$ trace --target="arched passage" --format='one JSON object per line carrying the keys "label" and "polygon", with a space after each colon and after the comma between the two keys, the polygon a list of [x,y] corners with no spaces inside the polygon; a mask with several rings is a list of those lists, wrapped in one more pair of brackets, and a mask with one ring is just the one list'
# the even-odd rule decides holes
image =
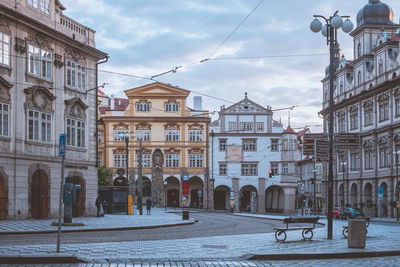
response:
{"label": "arched passage", "polygon": [[40,219],[48,217],[49,207],[49,188],[48,177],[44,170],[37,170],[32,174],[31,193],[31,217],[34,219]]}
{"label": "arched passage", "polygon": [[254,186],[250,185],[246,185],[241,188],[239,193],[240,199],[239,204],[240,202],[240,211],[247,212],[255,212],[257,209],[257,190]]}
{"label": "arched passage", "polygon": [[219,185],[221,186],[217,186],[214,190],[214,209],[223,210],[225,210],[229,208],[230,190],[228,186],[224,185]]}
{"label": "arched passage", "polygon": [[80,189],[79,189],[75,191],[76,195],[76,201],[73,205],[72,210],[72,216],[75,217],[83,216],[85,211],[86,195],[86,184],[84,179],[80,176],[73,176],[73,184],[76,185],[80,185]]}
{"label": "arched passage", "polygon": [[190,207],[195,208],[203,208],[203,192],[204,184],[201,178],[197,177],[198,176],[194,176],[189,179],[190,203]]}
{"label": "arched passage", "polygon": [[340,207],[344,207],[344,185],[342,184],[339,185],[339,189],[338,202]]}
{"label": "arched passage", "polygon": [[0,172],[0,220],[5,220],[7,217],[7,194],[5,178]]}
{"label": "arched passage", "polygon": [[266,190],[265,196],[266,206],[266,212],[270,212],[283,213],[284,207],[284,192],[283,190],[280,186],[274,185],[269,187]]}
{"label": "arched passage", "polygon": [[[142,176],[142,198],[152,197],[151,196],[151,190],[152,184],[149,178]],[[139,179],[136,179],[136,183],[135,181],[136,187],[136,195],[138,195],[139,185]]]}
{"label": "arched passage", "polygon": [[366,183],[364,187],[364,199],[365,203],[364,210],[363,209],[365,216],[372,216],[373,214],[373,210],[372,193],[372,186],[370,183]]}
{"label": "arched passage", "polygon": [[179,180],[175,177],[174,176],[170,176],[165,180],[167,183],[166,187],[167,201],[167,206],[170,207],[179,207],[179,203],[180,203],[179,199],[180,193],[180,184]]}
{"label": "arched passage", "polygon": [[350,204],[353,208],[357,208],[357,185],[358,184],[354,183],[351,185],[350,194]]}
{"label": "arched passage", "polygon": [[379,216],[382,217],[388,217],[388,207],[387,190],[387,183],[383,181],[381,185],[383,193],[383,197],[382,200],[378,201],[380,202],[379,212]]}

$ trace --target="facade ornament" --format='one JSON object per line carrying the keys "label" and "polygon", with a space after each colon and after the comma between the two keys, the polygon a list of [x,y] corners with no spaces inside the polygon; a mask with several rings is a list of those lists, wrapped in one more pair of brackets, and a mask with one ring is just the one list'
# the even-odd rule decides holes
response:
{"label": "facade ornament", "polygon": [[188,150],[188,153],[191,154],[203,154],[203,152],[204,150],[200,148],[192,148]]}
{"label": "facade ornament", "polygon": [[114,124],[113,127],[113,129],[125,130],[126,128],[126,130],[129,129],[129,125],[122,122],[117,123],[119,124]]}
{"label": "facade ornament", "polygon": [[[142,154],[152,154],[152,150],[151,149],[143,148],[142,149]],[[136,154],[139,154],[140,150],[141,149],[137,149],[135,150]]]}
{"label": "facade ornament", "polygon": [[28,42],[32,42],[38,46],[43,49],[47,49],[51,51],[53,51],[53,50],[50,44],[45,38],[44,36],[38,33],[34,34],[30,34],[27,39]]}
{"label": "facade ornament", "polygon": [[151,124],[146,122],[141,122],[137,124],[136,125],[136,130],[151,130]]}
{"label": "facade ornament", "polygon": [[58,68],[62,68],[64,64],[64,63],[62,59],[62,55],[56,54],[55,53],[54,65]]}
{"label": "facade ornament", "polygon": [[26,44],[25,40],[21,39],[22,38],[15,37],[15,51],[21,55],[26,53]]}
{"label": "facade ornament", "polygon": [[2,77],[0,75],[0,101],[4,103],[10,103],[11,99],[11,97],[9,91],[9,90],[13,85],[8,82]]}
{"label": "facade ornament", "polygon": [[179,125],[176,123],[169,123],[164,125],[165,130],[178,130],[180,129],[180,125]]}
{"label": "facade ornament", "polygon": [[152,159],[153,167],[156,168],[162,168],[163,166],[163,154],[161,150],[159,149],[155,149],[154,153],[153,151]]}
{"label": "facade ornament", "polygon": [[84,120],[86,119],[86,115],[85,111],[88,107],[82,100],[76,97],[73,98],[69,100],[65,100],[66,108],[65,112],[66,116],[70,118],[74,118]]}
{"label": "facade ornament", "polygon": [[40,110],[49,112],[53,112],[53,102],[56,98],[47,88],[40,86],[35,86],[27,88],[24,91],[27,96],[26,97],[25,108],[32,108]]}
{"label": "facade ornament", "polygon": [[113,149],[113,153],[116,154],[126,154],[126,150],[123,148],[115,148],[117,149]]}
{"label": "facade ornament", "polygon": [[167,154],[180,154],[180,150],[179,150],[175,148],[167,148],[169,149],[164,149],[164,153]]}
{"label": "facade ornament", "polygon": [[190,130],[203,130],[204,126],[202,124],[198,123],[193,123],[195,124],[190,124],[189,127]]}
{"label": "facade ornament", "polygon": [[66,49],[65,52],[66,56],[64,57],[73,59],[74,62],[79,63],[85,63],[86,61],[86,57],[81,54],[76,50],[72,49]]}

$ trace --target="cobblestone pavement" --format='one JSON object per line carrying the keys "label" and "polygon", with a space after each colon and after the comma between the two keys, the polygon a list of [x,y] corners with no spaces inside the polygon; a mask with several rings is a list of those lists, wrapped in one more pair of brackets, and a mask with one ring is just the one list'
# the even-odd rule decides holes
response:
{"label": "cobblestone pavement", "polygon": [[[366,258],[344,259],[316,260],[290,261],[231,261],[225,260],[211,261],[213,260],[205,261],[153,261],[139,262],[131,261],[116,263],[106,263],[100,264],[96,263],[84,264],[66,264],[30,265],[28,266],[43,267],[51,266],[54,267],[65,267],[69,266],[88,267],[150,267],[154,266],[159,267],[159,266],[166,267],[178,266],[189,267],[215,267],[236,266],[259,267],[267,266],[267,267],[302,266],[322,266],[326,267],[333,266],[335,267],[340,266],[374,267],[372,266],[387,267],[400,266],[400,257],[381,257],[377,258]],[[2,264],[0,267],[4,267],[19,266],[17,265],[6,265]]]}
{"label": "cobblestone pavement", "polygon": [[[347,240],[342,237],[342,226],[348,222],[342,221],[334,221],[334,240],[326,240],[326,228],[315,229],[313,241],[301,241],[301,231],[292,231],[288,233],[288,241],[284,243],[277,243],[274,239],[274,233],[239,235],[180,239],[170,240],[90,243],[70,244],[62,244],[62,255],[73,255],[91,262],[117,262],[123,260],[132,261],[136,260],[157,259],[161,260],[166,259],[184,261],[184,260],[205,259],[238,259],[244,255],[257,254],[334,253],[368,252],[397,250],[400,246],[400,227],[396,224],[383,225],[370,223],[367,239],[367,245],[365,249],[353,249],[347,248]],[[0,255],[38,256],[42,255],[49,256],[55,255],[55,244],[40,245],[0,246]]]}
{"label": "cobblestone pavement", "polygon": [[[164,212],[164,209],[153,208],[151,217],[146,215],[146,211],[144,211],[144,215],[140,216],[135,213],[135,215],[126,215],[120,214],[116,215],[112,214],[107,214],[103,217],[83,217],[73,218],[73,223],[83,223],[85,226],[62,226],[63,231],[89,230],[98,229],[111,229],[120,228],[141,227],[160,226],[165,225],[187,223],[188,221],[184,221],[180,215]],[[41,232],[43,231],[48,232],[52,231],[57,232],[57,226],[51,226],[51,223],[57,221],[57,219],[47,219],[45,220],[18,220],[14,221],[10,220],[4,221],[0,221],[0,234],[9,234],[21,232]]]}

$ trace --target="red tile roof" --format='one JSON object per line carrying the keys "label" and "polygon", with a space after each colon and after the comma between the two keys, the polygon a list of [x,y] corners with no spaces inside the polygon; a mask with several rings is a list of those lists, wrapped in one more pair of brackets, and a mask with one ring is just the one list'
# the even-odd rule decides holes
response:
{"label": "red tile roof", "polygon": [[308,130],[309,132],[309,129],[307,128],[303,130],[298,132],[297,135],[299,137],[303,136]]}
{"label": "red tile roof", "polygon": [[290,126],[290,124],[285,131],[282,133],[287,134],[297,134]]}
{"label": "red tile roof", "polygon": [[107,96],[104,92],[99,89],[97,89],[98,91],[98,95],[103,96]]}

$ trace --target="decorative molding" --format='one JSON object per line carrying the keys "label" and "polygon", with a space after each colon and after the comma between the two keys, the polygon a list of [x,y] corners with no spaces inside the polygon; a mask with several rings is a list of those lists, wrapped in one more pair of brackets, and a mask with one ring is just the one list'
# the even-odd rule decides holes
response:
{"label": "decorative molding", "polygon": [[178,101],[175,99],[167,99],[169,100],[165,101],[165,104],[180,104],[179,101]]}
{"label": "decorative molding", "polygon": [[[152,154],[152,150],[150,149],[142,148],[142,154]],[[136,149],[135,151],[137,155],[139,154],[140,150],[141,149]]]}
{"label": "decorative molding", "polygon": [[351,112],[358,112],[358,105],[357,104],[352,106],[349,108],[350,113]]}
{"label": "decorative molding", "polygon": [[113,152],[113,154],[126,154],[126,149],[122,148],[117,148],[112,150]]}
{"label": "decorative molding", "polygon": [[382,137],[378,137],[378,144],[387,144],[388,143],[388,139],[387,136],[380,136]]}
{"label": "decorative molding", "polygon": [[369,106],[373,106],[374,102],[373,104],[373,100],[367,100],[365,101],[364,101],[363,105],[364,107]]}
{"label": "decorative molding", "polygon": [[63,60],[62,59],[62,55],[60,55],[56,53],[54,59],[55,57],[54,61],[54,65],[58,68],[62,68],[64,64]]}
{"label": "decorative molding", "polygon": [[192,148],[188,150],[188,153],[191,154],[203,154],[204,152],[204,150],[200,148]]}
{"label": "decorative molding", "polygon": [[15,38],[15,51],[21,55],[25,54],[26,52],[26,41],[23,39],[16,37]]}
{"label": "decorative molding", "polygon": [[119,124],[114,124],[113,127],[114,130],[116,130],[129,129],[129,125],[122,122],[117,123]]}
{"label": "decorative molding", "polygon": [[180,125],[176,123],[169,123],[164,125],[165,130],[178,130],[180,129]]}
{"label": "decorative molding", "polygon": [[382,101],[390,99],[389,98],[389,97],[388,93],[384,92],[386,93],[383,93],[377,97],[378,101]]}
{"label": "decorative molding", "polygon": [[134,104],[139,103],[151,104],[151,102],[144,98],[143,99],[139,99],[139,100],[135,102],[136,103]]}
{"label": "decorative molding", "polygon": [[151,124],[150,124],[146,122],[139,122],[141,123],[136,124],[136,130],[151,130]]}
{"label": "decorative molding", "polygon": [[10,96],[9,90],[13,85],[8,82],[2,77],[0,75],[0,101],[6,103],[10,103],[11,99],[11,94]]}
{"label": "decorative molding", "polygon": [[28,42],[31,42],[35,44],[41,48],[43,49],[47,49],[51,51],[53,51],[53,49],[50,44],[46,39],[44,36],[39,33],[35,33],[37,34],[29,34],[28,38],[27,39]]}
{"label": "decorative molding", "polygon": [[204,126],[202,124],[198,123],[193,123],[195,124],[191,124],[187,127],[189,127],[189,130],[203,130]]}
{"label": "decorative molding", "polygon": [[85,111],[88,107],[82,100],[76,97],[73,98],[68,100],[65,100],[66,107],[65,110],[66,117],[79,119],[84,120],[86,119],[86,115]]}
{"label": "decorative molding", "polygon": [[47,88],[40,86],[35,86],[24,89],[26,96],[25,108],[32,108],[44,111],[50,112],[54,112],[53,109],[53,102],[56,98]]}
{"label": "decorative molding", "polygon": [[167,148],[169,149],[164,149],[164,153],[167,154],[180,154],[180,150],[175,148]]}
{"label": "decorative molding", "polygon": [[366,147],[372,147],[374,143],[374,141],[372,140],[366,140],[363,142],[363,146]]}
{"label": "decorative molding", "polygon": [[65,52],[65,58],[68,59],[72,59],[74,62],[79,63],[86,63],[86,57],[81,54],[80,53],[80,52],[74,49],[66,49]]}

